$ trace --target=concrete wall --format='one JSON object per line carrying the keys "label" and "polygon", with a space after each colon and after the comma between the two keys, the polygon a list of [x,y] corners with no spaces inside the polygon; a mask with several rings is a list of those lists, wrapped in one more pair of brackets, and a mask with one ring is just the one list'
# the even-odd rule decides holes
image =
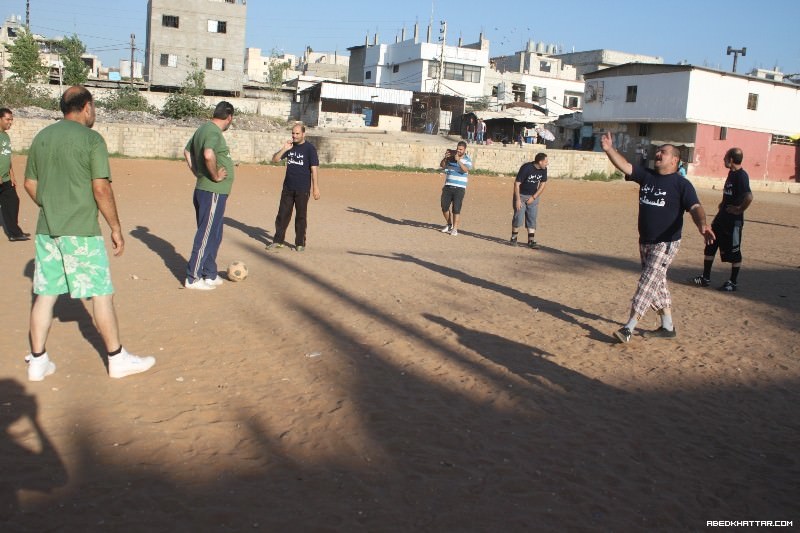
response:
{"label": "concrete wall", "polygon": [[[317,147],[321,164],[358,164],[388,166],[398,166],[437,169],[447,145],[443,145],[438,137],[431,137],[431,143],[411,142],[402,142],[397,135],[381,135],[365,140],[363,134],[350,138],[347,133],[334,135],[315,135],[314,130],[309,130],[306,138]],[[149,125],[107,123],[95,125],[95,129],[105,138],[110,153],[143,158],[183,158],[183,147],[194,132],[194,128],[178,127],[157,127]],[[235,161],[246,163],[267,162],[286,140],[287,132],[269,133],[235,130],[228,131],[225,135]],[[545,150],[542,145],[527,145],[523,147],[482,146],[470,145],[469,150],[477,169],[488,169],[498,174],[515,174],[522,163],[533,160],[536,153]],[[552,177],[581,177],[594,171],[610,173],[614,170],[603,153],[566,150],[546,150],[550,160],[549,173]],[[16,118],[10,133],[14,151],[26,150],[37,132],[53,121]]]}

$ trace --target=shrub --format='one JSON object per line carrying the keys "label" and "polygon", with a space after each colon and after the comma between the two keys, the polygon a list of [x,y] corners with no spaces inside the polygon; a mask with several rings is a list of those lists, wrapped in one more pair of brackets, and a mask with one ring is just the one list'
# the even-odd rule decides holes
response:
{"label": "shrub", "polygon": [[616,171],[610,175],[603,172],[594,171],[590,173],[585,175],[580,179],[588,181],[602,181],[606,182],[621,179],[623,178],[622,172]]}
{"label": "shrub", "polygon": [[112,111],[120,110],[131,111],[141,111],[151,113],[156,113],[157,109],[149,104],[146,98],[136,89],[128,86],[122,88],[105,98],[98,100],[97,105],[102,108]]}
{"label": "shrub", "polygon": [[0,101],[2,105],[13,109],[32,106],[50,110],[59,110],[59,103],[58,98],[54,98],[48,95],[46,91],[29,85],[18,78],[13,78],[0,83]]}

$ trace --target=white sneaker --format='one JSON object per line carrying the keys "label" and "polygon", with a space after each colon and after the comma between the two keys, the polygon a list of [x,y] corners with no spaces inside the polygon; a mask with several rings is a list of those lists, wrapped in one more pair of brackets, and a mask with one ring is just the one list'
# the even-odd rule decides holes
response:
{"label": "white sneaker", "polygon": [[450,233],[452,228],[451,227],[450,225],[447,225],[443,227],[441,231],[443,233]]}
{"label": "white sneaker", "polygon": [[28,364],[27,372],[29,381],[42,381],[45,377],[54,373],[56,369],[56,365],[50,360],[48,354],[45,352],[44,354],[38,357],[34,357],[30,354],[25,357],[25,360]]}
{"label": "white sneaker", "polygon": [[141,357],[129,353],[123,348],[121,353],[108,358],[108,369],[109,377],[114,378],[122,378],[131,375],[147,371],[155,364],[155,358],[151,356]]}
{"label": "white sneaker", "polygon": [[204,283],[209,286],[212,288],[223,285],[223,279],[219,276],[217,276],[217,277],[213,279],[207,278],[203,278]]}
{"label": "white sneaker", "polygon": [[458,234],[457,228],[456,230],[454,227],[450,233],[451,236],[457,236]]}
{"label": "white sneaker", "polygon": [[190,282],[187,277],[183,286],[187,289],[204,290],[212,290],[216,288],[214,285],[210,285],[207,281],[201,278],[197,278],[194,282]]}

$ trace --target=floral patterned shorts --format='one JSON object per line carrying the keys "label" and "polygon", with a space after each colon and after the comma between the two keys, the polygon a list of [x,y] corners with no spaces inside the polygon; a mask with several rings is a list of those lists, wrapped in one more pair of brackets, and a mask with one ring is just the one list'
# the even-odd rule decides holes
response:
{"label": "floral patterned shorts", "polygon": [[35,238],[35,268],[33,280],[33,293],[43,295],[55,295],[69,293],[72,298],[86,298],[114,293],[110,272],[108,256],[102,236],[69,236],[53,237],[46,235],[37,234]]}

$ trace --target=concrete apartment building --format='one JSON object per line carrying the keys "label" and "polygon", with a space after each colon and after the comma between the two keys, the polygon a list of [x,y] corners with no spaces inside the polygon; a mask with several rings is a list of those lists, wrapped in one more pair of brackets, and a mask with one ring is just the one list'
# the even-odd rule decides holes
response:
{"label": "concrete apartment building", "polygon": [[566,63],[558,57],[551,54],[555,51],[555,46],[529,41],[525,49],[510,56],[499,56],[491,59],[492,68],[487,71],[485,94],[493,96],[498,104],[502,105],[514,102],[521,102],[535,104],[547,111],[548,114],[556,116],[581,111],[585,83],[578,79],[575,67]]}
{"label": "concrete apartment building", "polygon": [[169,88],[181,86],[195,65],[204,71],[206,88],[211,91],[236,95],[241,93],[244,79],[244,62],[246,15],[246,0],[148,0],[147,38],[145,68],[146,79],[154,88],[161,87]]}
{"label": "concrete apartment building", "polygon": [[431,27],[428,28],[427,39],[423,42],[419,40],[418,28],[415,24],[413,37],[405,40],[405,30],[397,43],[379,45],[377,34],[372,43],[348,48],[350,55],[348,81],[369,86],[420,92],[462,96],[469,100],[483,96],[485,75],[489,65],[489,42],[481,37],[478,43],[454,46],[431,42]]}

